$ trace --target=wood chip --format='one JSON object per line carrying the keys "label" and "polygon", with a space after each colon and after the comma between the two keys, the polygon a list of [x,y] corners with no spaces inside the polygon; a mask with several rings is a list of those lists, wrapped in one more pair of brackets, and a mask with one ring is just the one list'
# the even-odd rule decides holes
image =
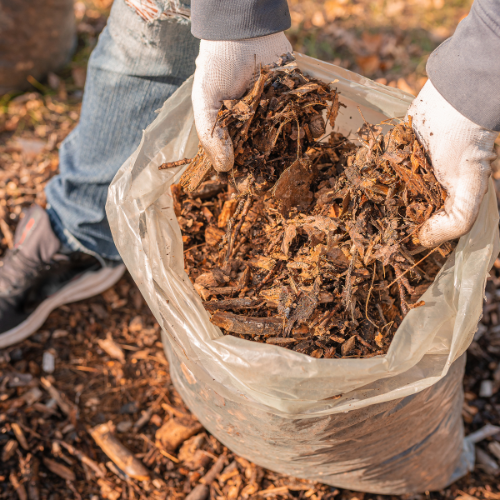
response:
{"label": "wood chip", "polygon": [[107,339],[98,339],[97,341],[99,346],[110,356],[114,359],[116,359],[123,363],[125,362],[125,355],[123,349],[114,341],[110,332],[108,332],[106,338]]}
{"label": "wood chip", "polygon": [[91,429],[90,433],[97,444],[102,450],[116,465],[120,469],[131,478],[143,481],[149,479],[150,473],[142,463],[114,436],[108,423],[104,423]]}
{"label": "wood chip", "polygon": [[168,451],[175,451],[183,442],[202,430],[202,427],[200,423],[194,419],[189,417],[170,417],[156,432],[156,439],[159,444]]}
{"label": "wood chip", "polygon": [[43,457],[43,462],[46,467],[52,472],[62,478],[69,481],[75,481],[76,477],[73,471],[66,466],[47,457]]}

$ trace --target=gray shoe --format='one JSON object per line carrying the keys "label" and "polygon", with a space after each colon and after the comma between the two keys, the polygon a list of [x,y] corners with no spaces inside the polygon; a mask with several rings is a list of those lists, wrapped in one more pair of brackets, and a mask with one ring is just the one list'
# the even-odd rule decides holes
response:
{"label": "gray shoe", "polygon": [[102,260],[82,252],[64,252],[60,241],[53,232],[48,215],[39,205],[33,205],[26,213],[15,232],[13,249],[7,251],[0,263],[0,349],[23,340],[38,330],[53,310],[62,305],[94,296],[106,290],[119,280],[125,269],[125,265]]}

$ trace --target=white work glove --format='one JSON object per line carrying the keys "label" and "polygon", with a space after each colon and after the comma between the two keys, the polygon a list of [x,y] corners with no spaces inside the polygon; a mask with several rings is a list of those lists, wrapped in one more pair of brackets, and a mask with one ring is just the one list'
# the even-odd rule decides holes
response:
{"label": "white work glove", "polygon": [[494,144],[498,132],[491,131],[474,123],[464,116],[445,100],[429,80],[415,99],[407,112],[407,116],[411,116],[413,120],[413,128],[422,145],[428,150],[436,178],[445,189],[448,195],[443,209],[425,222],[418,235],[421,244],[428,247],[436,246],[448,240],[460,237],[469,231],[477,218],[481,202],[487,190],[491,161],[495,159]]}
{"label": "white work glove", "polygon": [[199,138],[214,168],[221,172],[229,171],[234,165],[234,155],[232,142],[226,130],[219,127],[214,127],[217,115],[223,100],[240,98],[251,83],[254,75],[258,75],[260,65],[266,65],[276,61],[281,55],[292,52],[292,48],[284,33],[280,32],[275,34],[257,38],[231,41],[213,41],[201,40],[199,55],[197,59],[192,94],[192,99],[195,123]]}

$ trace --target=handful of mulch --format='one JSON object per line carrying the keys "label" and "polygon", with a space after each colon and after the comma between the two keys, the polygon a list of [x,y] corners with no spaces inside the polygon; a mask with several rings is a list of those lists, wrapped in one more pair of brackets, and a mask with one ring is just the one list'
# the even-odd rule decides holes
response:
{"label": "handful of mulch", "polygon": [[[263,68],[255,84],[241,100],[224,101],[218,116],[218,125],[227,128],[235,149],[235,167],[229,174],[215,174],[202,146],[178,183],[171,188],[185,246],[185,268],[213,321],[225,333],[246,339],[281,346],[319,358],[368,357],[386,353],[396,330],[409,310],[423,304],[419,299],[433,281],[453,247],[449,242],[434,249],[426,249],[420,245],[416,234],[423,223],[443,206],[446,194],[434,177],[432,168],[409,123],[399,123],[383,136],[380,126],[365,125],[358,132],[362,145],[357,146],[338,133],[325,133],[326,125],[323,114],[333,129],[340,105],[337,92],[322,82],[304,75],[285,55],[279,64]],[[183,161],[159,167],[178,165]]]}

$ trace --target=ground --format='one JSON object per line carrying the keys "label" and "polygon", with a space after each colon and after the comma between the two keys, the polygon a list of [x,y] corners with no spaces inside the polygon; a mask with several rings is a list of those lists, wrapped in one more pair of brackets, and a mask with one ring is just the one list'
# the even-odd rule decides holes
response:
{"label": "ground", "polygon": [[[0,499],[125,499],[129,498],[168,499],[185,498],[193,489],[206,495],[200,479],[212,468],[223,471],[210,487],[211,498],[292,498],[361,500],[380,496],[342,490],[266,471],[231,453],[213,437],[200,430],[172,386],[156,323],[128,274],[116,286],[99,296],[55,310],[40,331],[23,343],[0,351]],[[293,24],[288,34],[296,50],[334,63],[416,95],[425,82],[425,62],[432,50],[451,34],[470,8],[471,0],[326,0],[290,0]],[[41,83],[33,80],[29,91],[0,96],[0,212],[1,252],[12,246],[12,235],[23,209],[35,201],[44,205],[43,185],[57,172],[59,144],[78,122],[88,57],[105,23],[111,2],[107,0],[76,1],[75,9],[78,21],[78,49],[70,64]],[[487,287],[483,318],[468,354],[463,412],[467,433],[498,422],[500,414],[500,325],[500,264],[497,260]],[[417,496],[439,499],[500,499],[499,468],[495,455],[500,438],[500,433],[479,443],[479,460],[474,472],[443,491]],[[126,477],[109,460],[91,436],[91,429],[108,422],[115,427],[118,440],[148,468],[149,481],[138,480],[140,473],[131,469]],[[164,446],[155,439],[155,433],[168,419],[197,434],[179,448]],[[494,179],[500,179],[500,165],[494,164]]]}

